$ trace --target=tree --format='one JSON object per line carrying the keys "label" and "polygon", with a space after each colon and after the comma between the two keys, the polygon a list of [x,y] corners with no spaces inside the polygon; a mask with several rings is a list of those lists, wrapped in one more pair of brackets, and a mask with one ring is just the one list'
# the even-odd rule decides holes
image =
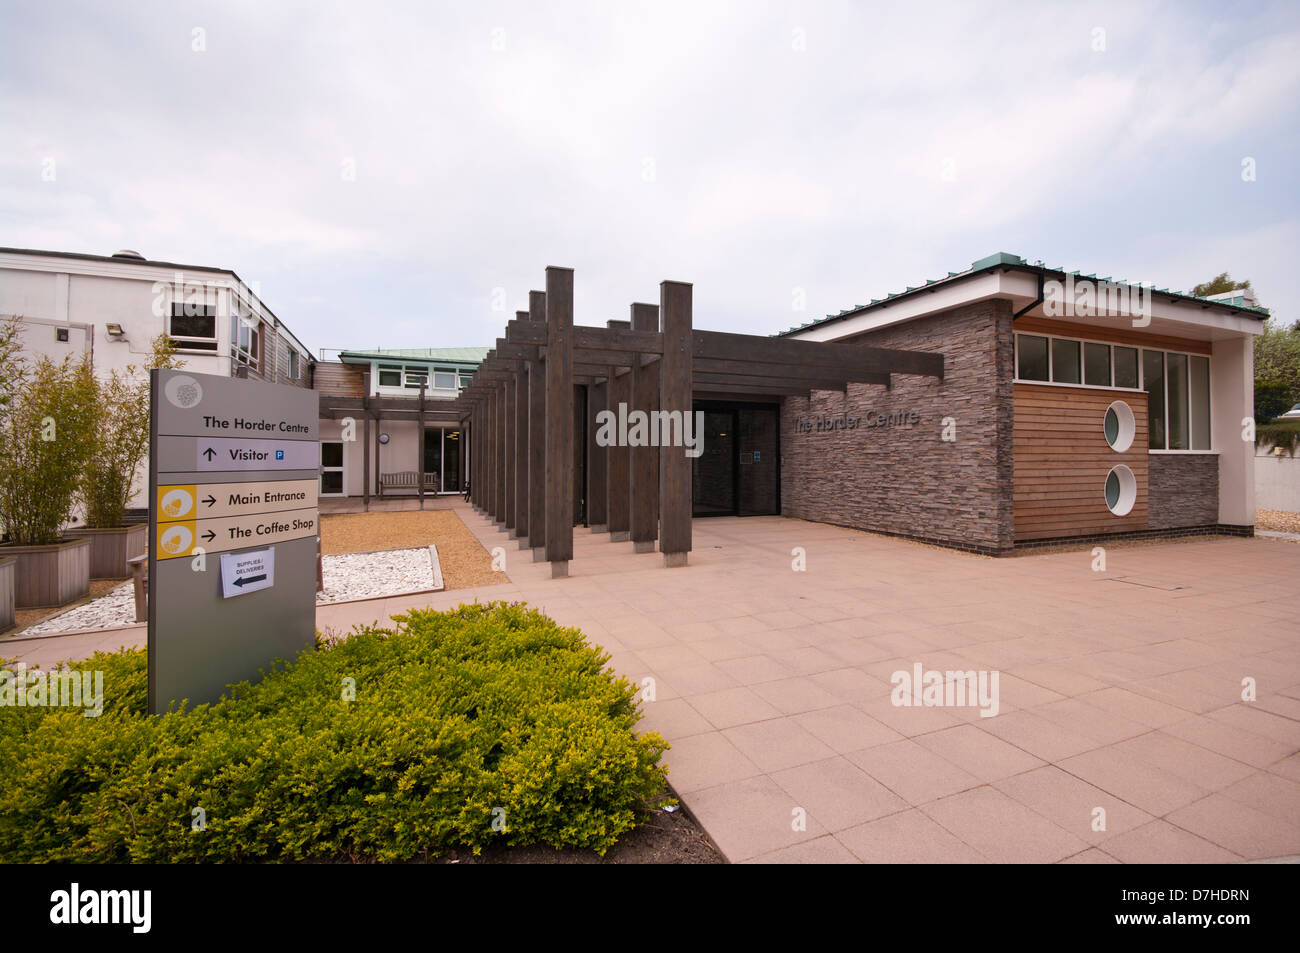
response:
{"label": "tree", "polygon": [[1238,282],[1234,281],[1226,271],[1207,282],[1196,285],[1189,293],[1194,296],[1206,297],[1212,295],[1237,290],[1251,290],[1251,285],[1249,280]]}
{"label": "tree", "polygon": [[1256,421],[1262,424],[1300,402],[1300,320],[1289,327],[1281,327],[1268,320],[1263,332],[1255,338],[1254,348],[1256,405]]}
{"label": "tree", "polygon": [[84,507],[87,525],[96,529],[122,526],[131,499],[137,473],[148,452],[150,416],[149,370],[156,368],[177,368],[181,362],[175,357],[175,345],[165,334],[153,339],[150,357],[144,370],[132,365],[122,371],[112,371],[107,378],[97,382],[95,398],[96,436],[80,482],[80,497]]}
{"label": "tree", "polygon": [[72,509],[83,469],[95,443],[95,379],[88,358],[74,363],[69,357],[58,363],[44,357],[29,370],[25,369],[0,413],[0,519],[15,545],[41,545],[57,542]]}

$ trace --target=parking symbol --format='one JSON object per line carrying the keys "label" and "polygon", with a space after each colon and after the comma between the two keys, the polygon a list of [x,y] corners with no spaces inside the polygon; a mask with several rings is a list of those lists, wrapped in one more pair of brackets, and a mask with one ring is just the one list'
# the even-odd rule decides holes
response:
{"label": "parking symbol", "polygon": [[277,450],[275,453],[275,459],[278,461],[284,461],[284,450]]}

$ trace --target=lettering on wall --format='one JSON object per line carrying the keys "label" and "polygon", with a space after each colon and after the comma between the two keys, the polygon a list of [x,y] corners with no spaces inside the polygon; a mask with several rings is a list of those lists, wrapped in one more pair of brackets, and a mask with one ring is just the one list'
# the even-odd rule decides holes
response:
{"label": "lettering on wall", "polygon": [[795,434],[827,434],[836,432],[858,430],[886,430],[894,428],[912,428],[920,421],[920,414],[914,411],[881,412],[872,410],[861,416],[850,416],[844,413],[836,415],[821,415],[795,419]]}

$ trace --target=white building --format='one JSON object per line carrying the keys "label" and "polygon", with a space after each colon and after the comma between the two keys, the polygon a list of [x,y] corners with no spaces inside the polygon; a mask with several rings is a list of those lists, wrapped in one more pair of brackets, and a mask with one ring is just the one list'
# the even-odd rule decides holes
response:
{"label": "white building", "polygon": [[[240,377],[311,388],[312,354],[233,270],[150,260],[131,250],[106,256],[0,247],[0,318],[15,314],[22,320],[24,352],[33,359],[89,356],[97,375],[147,363],[153,339],[166,332],[174,341],[185,368],[199,373]],[[145,507],[145,481],[140,480],[133,506]]]}

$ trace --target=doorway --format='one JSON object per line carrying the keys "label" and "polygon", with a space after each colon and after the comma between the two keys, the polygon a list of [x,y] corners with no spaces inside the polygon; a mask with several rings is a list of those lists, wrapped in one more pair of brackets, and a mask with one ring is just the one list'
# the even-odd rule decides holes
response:
{"label": "doorway", "polygon": [[741,402],[695,401],[694,410],[704,414],[703,453],[693,461],[693,515],[697,517],[775,515],[780,513],[779,486],[779,405]]}
{"label": "doorway", "polygon": [[433,474],[437,479],[437,493],[456,493],[461,491],[461,431],[457,429],[438,427],[426,427],[424,434],[424,468],[426,475]]}

